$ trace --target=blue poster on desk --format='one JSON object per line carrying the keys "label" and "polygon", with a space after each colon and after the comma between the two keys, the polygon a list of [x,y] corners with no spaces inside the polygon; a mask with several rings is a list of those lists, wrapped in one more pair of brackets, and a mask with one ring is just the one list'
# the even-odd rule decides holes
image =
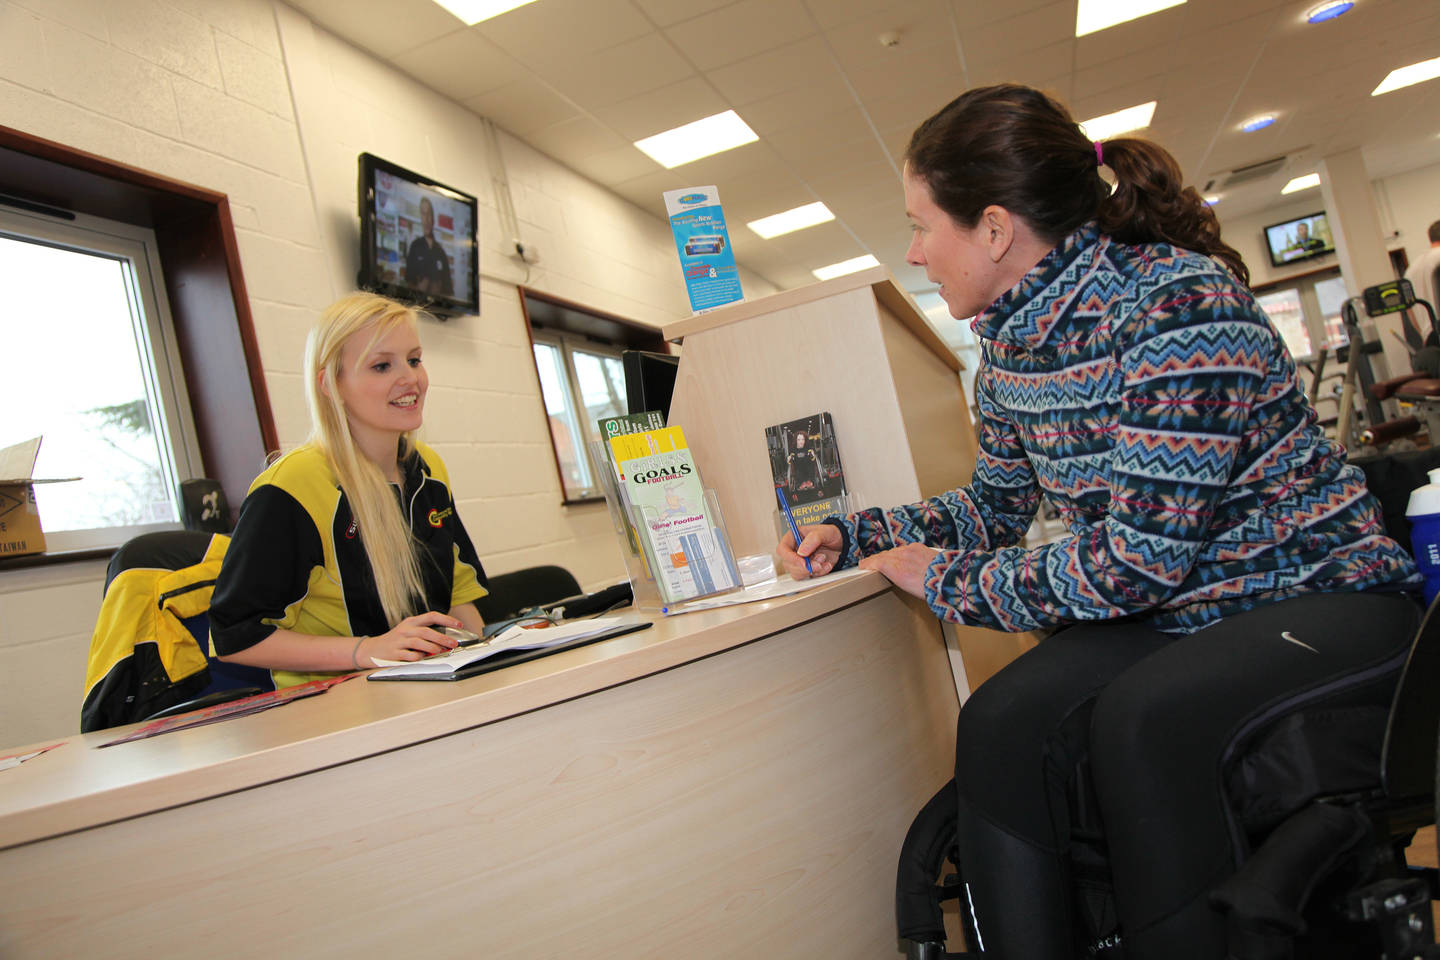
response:
{"label": "blue poster on desk", "polygon": [[743,294],[716,186],[705,186],[665,192],[664,198],[692,309],[699,312],[742,300]]}

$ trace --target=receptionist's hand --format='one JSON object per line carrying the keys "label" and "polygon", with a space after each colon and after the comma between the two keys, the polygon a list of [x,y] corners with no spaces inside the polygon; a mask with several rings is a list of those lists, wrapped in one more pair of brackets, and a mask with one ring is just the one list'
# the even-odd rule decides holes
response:
{"label": "receptionist's hand", "polygon": [[[832,571],[839,561],[839,552],[843,542],[841,532],[832,524],[818,524],[801,528],[802,536],[798,554],[792,534],[786,533],[779,544],[777,553],[783,568],[793,579],[800,580],[815,576],[821,576]],[[805,556],[810,558],[813,571],[806,571]]]}
{"label": "receptionist's hand", "polygon": [[435,654],[449,652],[458,642],[440,631],[445,627],[463,627],[457,618],[433,611],[408,617],[387,633],[379,636],[362,638],[357,644],[354,658],[358,667],[369,669],[374,658],[399,661],[416,661]]}
{"label": "receptionist's hand", "polygon": [[939,551],[917,543],[910,543],[897,548],[869,555],[860,560],[859,568],[879,571],[901,589],[923,599],[925,595],[924,584],[927,569]]}

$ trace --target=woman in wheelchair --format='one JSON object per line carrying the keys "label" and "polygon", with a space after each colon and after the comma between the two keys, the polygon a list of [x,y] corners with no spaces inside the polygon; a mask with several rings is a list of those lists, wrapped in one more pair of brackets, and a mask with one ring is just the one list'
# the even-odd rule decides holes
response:
{"label": "woman in wheelchair", "polygon": [[[1386,708],[1420,614],[1408,591],[1419,583],[1412,560],[1383,532],[1361,474],[1317,429],[1290,355],[1247,288],[1248,271],[1168,152],[1139,138],[1088,141],[1064,107],[1035,89],[1004,85],[968,91],[916,129],[907,151],[903,185],[914,234],[907,261],[924,268],[955,318],[971,318],[983,352],[975,387],[981,448],[970,484],[916,504],[828,519],[779,545],[784,568],[799,579],[810,556],[816,575],[859,563],[923,599],[945,620],[1008,631],[1056,631],[978,689],[960,712],[957,737],[958,847],[970,908],[985,955],[1028,960],[1085,955],[1087,922],[1078,914],[1070,850],[1073,812],[1099,806],[1127,958],[1225,957],[1224,923],[1206,898],[1245,852],[1225,800],[1225,750],[1239,738],[1263,736],[1314,707],[1378,758]],[[1018,547],[1043,496],[1058,508],[1069,534],[1033,550]]]}
{"label": "woman in wheelchair", "polygon": [[456,646],[445,627],[462,627],[479,633],[484,625],[473,601],[486,594],[484,572],[454,505],[445,465],[434,451],[416,439],[428,386],[415,309],[374,294],[354,293],[329,306],[309,335],[305,359],[305,383],[312,424],[308,442],[276,460],[252,483],[217,581],[210,612],[212,642],[220,659],[272,669],[278,687],[373,665],[372,658],[412,661]]}

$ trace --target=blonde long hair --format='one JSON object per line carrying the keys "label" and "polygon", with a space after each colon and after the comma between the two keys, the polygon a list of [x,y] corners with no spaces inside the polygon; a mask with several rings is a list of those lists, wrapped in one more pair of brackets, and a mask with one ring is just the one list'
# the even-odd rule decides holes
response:
{"label": "blonde long hair", "polygon": [[[305,362],[306,391],[312,426],[309,441],[325,455],[348,501],[374,576],[375,584],[386,619],[392,626],[416,613],[425,596],[414,538],[384,474],[356,445],[338,389],[343,345],[352,335],[370,329],[369,339],[359,356],[355,370],[378,341],[402,323],[418,327],[419,311],[380,295],[358,292],[342,297],[326,309],[308,335]],[[405,432],[396,455],[402,460],[415,450],[414,434]],[[321,389],[322,376],[329,389]]]}

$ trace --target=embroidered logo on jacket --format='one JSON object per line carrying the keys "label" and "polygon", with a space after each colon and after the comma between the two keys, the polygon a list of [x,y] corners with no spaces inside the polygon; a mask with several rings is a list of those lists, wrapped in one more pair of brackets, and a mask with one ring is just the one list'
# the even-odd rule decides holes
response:
{"label": "embroidered logo on jacket", "polygon": [[429,512],[427,516],[428,523],[435,528],[439,528],[442,526],[444,519],[454,514],[453,508],[447,508],[443,510],[432,508]]}

